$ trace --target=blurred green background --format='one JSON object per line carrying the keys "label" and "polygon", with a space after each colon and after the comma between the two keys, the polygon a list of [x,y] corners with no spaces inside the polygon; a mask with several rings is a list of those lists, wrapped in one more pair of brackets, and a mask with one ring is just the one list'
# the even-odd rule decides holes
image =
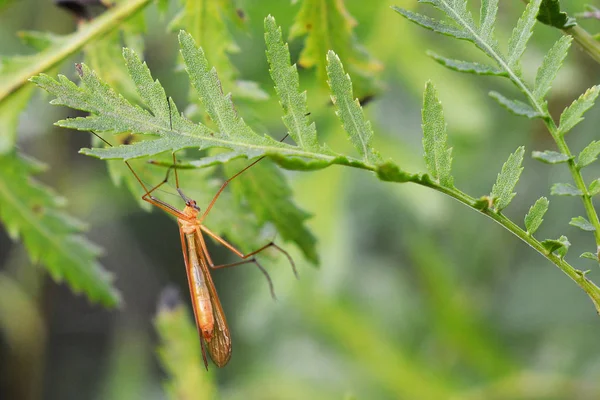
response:
{"label": "blurred green background", "polygon": [[[295,201],[313,217],[307,223],[317,238],[321,265],[316,269],[290,244],[280,243],[293,252],[301,279],[295,280],[284,259],[275,257],[267,263],[279,301],[272,301],[261,273],[245,266],[213,273],[232,332],[233,357],[225,369],[198,370],[197,386],[206,388],[189,398],[262,399],[600,399],[600,320],[584,292],[545,259],[488,219],[435,192],[418,186],[383,183],[367,172],[336,166],[312,173],[285,172],[293,188]],[[39,91],[20,120],[19,149],[50,166],[40,178],[69,200],[69,212],[89,224],[88,237],[105,250],[101,263],[114,274],[125,303],[120,310],[105,310],[49,279],[44,270],[30,263],[22,245],[10,241],[0,225],[0,399],[164,399],[167,377],[155,353],[160,341],[153,323],[161,291],[171,283],[181,291],[181,301],[191,315],[176,224],[161,211],[143,212],[129,192],[112,184],[101,161],[77,154],[79,148],[89,146],[89,134],[58,129],[51,124],[76,112],[48,105],[49,98]],[[382,64],[382,91],[364,108],[375,129],[374,147],[410,171],[423,171],[419,109],[426,80],[434,80],[446,113],[456,186],[475,196],[488,193],[504,161],[521,144],[529,151],[555,149],[542,124],[510,115],[486,95],[491,88],[514,93],[507,83],[493,78],[467,76],[447,71],[425,55],[426,48],[451,57],[481,60],[473,47],[423,30],[394,13],[388,6],[415,7],[413,0],[371,1],[345,0],[346,6],[358,23],[355,32],[361,45]],[[263,18],[273,14],[286,37],[300,6],[291,2],[238,1],[248,18],[248,33],[235,33],[240,52],[230,57],[244,79],[255,80],[273,97],[249,107],[254,113],[243,117],[277,138],[285,133],[264,55]],[[19,0],[0,8],[0,55],[31,53],[18,41],[17,30],[38,30],[66,34],[76,28],[72,16],[49,1]],[[188,99],[187,76],[176,71],[177,37],[165,27],[180,5],[172,3],[166,16],[160,16],[153,5],[147,8],[146,59],[154,75],[183,110]],[[581,214],[582,204],[571,197],[553,197],[539,237],[567,235],[573,245],[568,260],[580,270],[592,269],[590,279],[600,281],[597,265],[575,257],[593,246],[592,236],[568,225],[570,218]],[[553,88],[550,107],[556,114],[600,78],[599,66],[574,46]],[[532,203],[558,181],[571,181],[563,166],[548,166],[526,157],[517,197],[504,213],[520,222]],[[343,153],[352,151],[312,69],[300,70],[301,86],[309,91],[309,108],[316,121],[320,141]],[[532,78],[544,54],[561,32],[538,24],[525,58],[524,73]],[[568,139],[575,152],[598,136],[599,112],[592,110]],[[524,7],[521,2],[501,2],[497,35],[504,44]],[[233,260],[225,249],[210,245],[214,260]],[[289,42],[293,60],[297,59],[304,40]],[[567,11],[582,11],[585,0],[569,1]],[[78,55],[64,65],[62,71],[71,77]],[[587,178],[599,176],[598,165],[586,169]],[[186,350],[197,355],[196,340]],[[600,25],[590,22],[583,25],[593,31]]]}

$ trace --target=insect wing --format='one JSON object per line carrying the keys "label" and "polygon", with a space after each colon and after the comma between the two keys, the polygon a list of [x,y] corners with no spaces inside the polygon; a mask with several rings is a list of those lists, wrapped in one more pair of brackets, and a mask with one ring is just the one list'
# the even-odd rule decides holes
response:
{"label": "insect wing", "polygon": [[200,254],[200,264],[206,280],[207,287],[209,291],[214,317],[214,325],[213,334],[211,340],[206,342],[211,358],[218,367],[224,367],[230,359],[232,350],[230,333],[222,307],[208,267],[204,253],[205,249],[202,239],[199,237],[200,233],[196,231],[196,246],[199,250]]}

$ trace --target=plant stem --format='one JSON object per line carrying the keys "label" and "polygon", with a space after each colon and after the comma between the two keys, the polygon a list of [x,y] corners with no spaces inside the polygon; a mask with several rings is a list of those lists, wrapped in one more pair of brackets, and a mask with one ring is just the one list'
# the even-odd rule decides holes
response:
{"label": "plant stem", "polygon": [[584,29],[578,25],[572,27],[561,30],[566,34],[571,35],[573,38],[590,57],[600,64],[600,43],[591,35]]}
{"label": "plant stem", "polygon": [[434,189],[451,197],[465,205],[482,213],[492,219],[526,243],[547,259],[554,264],[586,292],[592,301],[598,313],[600,314],[600,288],[587,278],[583,272],[573,267],[562,258],[553,253],[549,253],[544,246],[540,242],[502,214],[491,209],[482,210],[474,206],[477,200],[455,188],[446,188],[430,182],[415,182],[425,186]]}

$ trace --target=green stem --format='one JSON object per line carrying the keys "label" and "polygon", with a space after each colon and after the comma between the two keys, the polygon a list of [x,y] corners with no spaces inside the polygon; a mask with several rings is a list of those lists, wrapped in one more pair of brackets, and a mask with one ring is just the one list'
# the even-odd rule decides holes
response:
{"label": "green stem", "polygon": [[587,293],[594,305],[600,315],[600,288],[587,278],[583,272],[573,267],[562,258],[553,253],[549,253],[544,246],[540,242],[502,214],[491,209],[482,210],[474,206],[477,200],[455,188],[446,188],[430,182],[415,182],[425,186],[434,189],[451,197],[465,205],[482,213],[492,219],[519,238],[559,268]]}
{"label": "green stem", "polygon": [[572,27],[561,30],[566,34],[571,35],[578,45],[592,58],[598,63],[600,64],[600,43],[591,35],[584,29],[578,25]]}

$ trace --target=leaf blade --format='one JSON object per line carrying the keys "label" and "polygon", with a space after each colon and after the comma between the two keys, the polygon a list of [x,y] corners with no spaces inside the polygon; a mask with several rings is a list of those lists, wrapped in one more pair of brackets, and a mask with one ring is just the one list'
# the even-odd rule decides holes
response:
{"label": "leaf blade", "polygon": [[424,150],[424,157],[429,174],[443,186],[450,187],[454,186],[451,170],[452,159],[451,154],[452,149],[447,147],[447,140],[446,125],[443,113],[442,105],[438,98],[436,89],[432,82],[428,80],[424,93],[422,113],[423,144]]}
{"label": "leaf blade", "polygon": [[583,194],[579,189],[570,184],[566,183],[555,183],[551,188],[551,195],[568,196],[582,196]]}
{"label": "leaf blade", "polygon": [[500,211],[506,207],[512,200],[516,194],[513,191],[518,181],[523,170],[522,163],[525,149],[522,145],[513,153],[509,157],[502,167],[501,171],[498,175],[496,182],[493,187],[490,196],[495,199],[494,208],[498,211]]}
{"label": "leaf blade", "polygon": [[581,216],[579,216],[571,219],[569,223],[569,225],[577,227],[584,231],[592,232],[596,230],[596,229],[588,220]]}
{"label": "leaf blade", "polygon": [[568,53],[573,38],[569,36],[562,36],[553,46],[545,56],[541,65],[538,70],[535,80],[533,94],[538,102],[543,102],[546,95],[550,89],[552,84]]}
{"label": "leaf blade", "polygon": [[580,169],[591,164],[597,160],[598,155],[600,155],[600,141],[593,141],[581,151],[578,157],[577,166]]}
{"label": "leaf blade", "polygon": [[336,108],[336,113],[345,130],[348,135],[350,140],[365,162],[376,164],[381,161],[380,155],[372,148],[371,143],[373,132],[370,122],[365,118],[363,110],[358,99],[353,99],[353,89],[351,80],[349,75],[345,73],[343,66],[339,58],[333,51],[329,51],[327,57],[327,68],[328,82],[331,89],[331,98],[333,103]]}
{"label": "leaf blade", "polygon": [[541,0],[533,0],[528,3],[526,8],[513,31],[508,44],[508,51],[507,60],[510,67],[519,70],[520,59],[524,52],[527,44],[532,34],[532,29],[535,24],[537,15],[541,4]]}
{"label": "leaf blade", "polygon": [[532,158],[547,164],[554,164],[565,163],[574,158],[567,155],[559,152],[547,150],[543,152],[537,151],[532,151]]}
{"label": "leaf blade", "polygon": [[560,117],[559,130],[559,135],[564,135],[580,122],[583,120],[583,114],[594,105],[596,99],[600,91],[600,85],[596,85],[589,89],[564,110]]}
{"label": "leaf blade", "polygon": [[531,106],[518,100],[511,100],[505,97],[499,93],[494,91],[492,91],[488,94],[493,98],[502,106],[514,114],[520,116],[524,116],[530,119],[540,118],[542,115],[531,107]]}
{"label": "leaf blade", "polygon": [[524,221],[528,235],[533,235],[538,229],[541,225],[543,221],[543,218],[548,209],[549,205],[549,200],[545,197],[541,197],[532,205],[527,214]]}

